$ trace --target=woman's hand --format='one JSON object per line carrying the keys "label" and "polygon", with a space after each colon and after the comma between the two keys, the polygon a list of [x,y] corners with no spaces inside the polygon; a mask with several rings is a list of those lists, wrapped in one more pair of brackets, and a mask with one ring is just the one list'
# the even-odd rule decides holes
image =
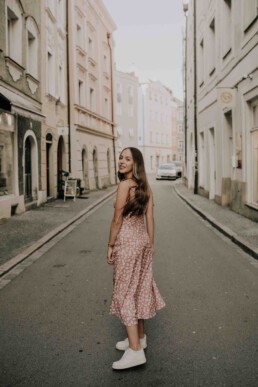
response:
{"label": "woman's hand", "polygon": [[107,258],[107,263],[111,265],[113,264],[113,259],[112,257],[113,247],[111,246],[108,247]]}

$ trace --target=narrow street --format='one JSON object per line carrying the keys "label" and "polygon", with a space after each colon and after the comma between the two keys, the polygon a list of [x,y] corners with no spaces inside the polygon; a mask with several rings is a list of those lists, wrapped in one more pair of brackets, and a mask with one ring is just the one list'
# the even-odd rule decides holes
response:
{"label": "narrow street", "polygon": [[155,279],[167,305],[155,318],[146,322],[146,331],[148,338],[148,347],[146,351],[147,363],[141,367],[119,372],[111,370],[112,362],[119,359],[122,354],[115,349],[115,342],[124,338],[124,332],[117,318],[109,316],[109,305],[112,289],[112,268],[106,264],[106,250],[110,222],[113,210],[113,200],[111,199],[50,249],[39,259],[0,291],[0,326],[1,340],[0,349],[1,365],[0,387],[7,387],[58,387],[164,386],[173,387],[256,387],[258,379],[258,269],[250,263],[251,258],[217,232],[183,203],[171,188],[175,182],[152,180],[155,202],[155,215],[156,235],[154,265]]}

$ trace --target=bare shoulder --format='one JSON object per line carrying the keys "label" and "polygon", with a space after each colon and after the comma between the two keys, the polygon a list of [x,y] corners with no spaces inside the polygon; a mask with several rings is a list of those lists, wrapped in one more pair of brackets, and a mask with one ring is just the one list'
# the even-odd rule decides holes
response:
{"label": "bare shoulder", "polygon": [[122,180],[124,181],[120,181],[118,185],[118,192],[128,192],[130,188],[130,186],[126,180]]}

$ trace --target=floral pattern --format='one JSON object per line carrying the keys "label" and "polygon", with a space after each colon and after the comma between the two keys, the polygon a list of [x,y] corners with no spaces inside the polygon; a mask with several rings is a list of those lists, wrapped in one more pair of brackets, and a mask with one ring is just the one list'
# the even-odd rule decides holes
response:
{"label": "floral pattern", "polygon": [[113,291],[110,309],[110,314],[116,315],[124,325],[129,326],[138,324],[138,319],[148,319],[156,315],[156,311],[164,307],[165,303],[162,298],[153,277],[152,266],[152,259],[153,253],[148,234],[147,234],[144,222],[144,216],[136,217],[127,215],[124,219],[113,249],[114,266],[113,279]]}

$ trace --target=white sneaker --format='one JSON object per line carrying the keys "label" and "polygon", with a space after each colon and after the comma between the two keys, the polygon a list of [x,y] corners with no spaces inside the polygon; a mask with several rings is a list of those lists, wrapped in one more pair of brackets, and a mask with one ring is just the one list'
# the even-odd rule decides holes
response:
{"label": "white sneaker", "polygon": [[124,353],[122,357],[119,361],[117,361],[112,364],[112,368],[115,369],[120,370],[129,368],[137,366],[146,363],[146,359],[143,348],[138,351],[135,351],[130,348],[127,348]]}
{"label": "white sneaker", "polygon": [[[129,348],[129,341],[127,337],[125,340],[121,341],[116,343],[116,349],[124,351],[128,348]],[[140,345],[142,349],[146,349],[147,347],[147,338],[145,334],[144,336],[141,340],[140,338]]]}

